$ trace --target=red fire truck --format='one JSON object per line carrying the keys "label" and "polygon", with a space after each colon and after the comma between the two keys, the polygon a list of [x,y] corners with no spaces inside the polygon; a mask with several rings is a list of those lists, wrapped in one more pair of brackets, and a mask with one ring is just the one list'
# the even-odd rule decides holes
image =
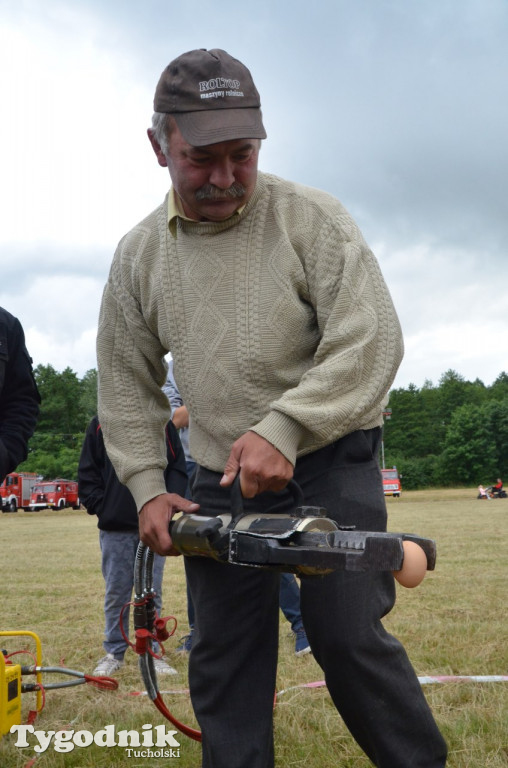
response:
{"label": "red fire truck", "polygon": [[0,487],[0,500],[2,512],[16,512],[18,508],[28,509],[30,504],[30,499],[32,490],[37,481],[37,473],[19,473],[13,472],[6,476]]}
{"label": "red fire truck", "polygon": [[400,497],[402,490],[400,477],[396,467],[391,468],[393,469],[381,469],[382,474],[384,494],[386,496]]}
{"label": "red fire truck", "polygon": [[34,485],[31,495],[29,507],[31,511],[44,508],[63,509],[70,506],[74,509],[79,509],[80,504],[78,496],[78,486],[77,482],[59,478],[49,481],[41,481]]}

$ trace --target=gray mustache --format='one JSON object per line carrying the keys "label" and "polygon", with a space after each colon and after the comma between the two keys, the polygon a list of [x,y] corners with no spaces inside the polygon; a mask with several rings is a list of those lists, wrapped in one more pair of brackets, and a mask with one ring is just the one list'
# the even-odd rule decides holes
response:
{"label": "gray mustache", "polygon": [[228,189],[224,190],[216,187],[210,184],[205,185],[195,192],[195,197],[197,201],[208,200],[218,200],[237,199],[243,197],[246,193],[244,186],[238,182],[234,182]]}

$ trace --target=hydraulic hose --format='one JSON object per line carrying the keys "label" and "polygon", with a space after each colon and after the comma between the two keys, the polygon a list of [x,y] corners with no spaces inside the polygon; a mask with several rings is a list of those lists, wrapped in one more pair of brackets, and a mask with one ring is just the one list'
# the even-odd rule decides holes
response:
{"label": "hydraulic hose", "polygon": [[134,571],[134,625],[136,633],[136,651],[139,657],[139,667],[147,694],[161,714],[185,735],[194,740],[201,741],[201,733],[194,729],[178,721],[167,708],[159,692],[158,682],[153,657],[151,653],[153,632],[156,616],[153,587],[153,571],[154,553],[147,546],[140,542],[137,549]]}

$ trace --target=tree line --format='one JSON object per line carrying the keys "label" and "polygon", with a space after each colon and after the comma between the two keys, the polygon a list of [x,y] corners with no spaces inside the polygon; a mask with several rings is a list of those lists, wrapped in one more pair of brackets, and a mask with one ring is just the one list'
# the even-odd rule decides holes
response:
{"label": "tree line", "polygon": [[53,479],[57,477],[76,480],[79,457],[86,429],[90,420],[97,413],[97,369],[90,369],[80,380],[77,374],[68,367],[62,372],[58,372],[50,365],[38,365],[34,370],[34,375],[41,397],[40,415],[35,432],[29,443],[29,452],[27,460],[20,465],[17,471],[35,472],[45,479]]}
{"label": "tree line", "polygon": [[441,376],[437,387],[427,380],[420,389],[413,385],[391,391],[388,406],[392,412],[391,417],[384,422],[384,443],[385,463],[387,467],[396,466],[403,477],[402,486],[406,490],[433,487],[490,485],[508,471],[508,374],[502,372],[491,386],[485,386],[478,378],[473,382],[467,381],[455,371],[449,370]]}
{"label": "tree line", "polygon": [[[467,381],[452,369],[442,375],[436,387],[428,380],[420,389],[413,385],[391,390],[387,409],[391,409],[391,417],[384,424],[383,451],[385,467],[396,466],[403,477],[403,488],[408,490],[429,487],[488,485],[508,471],[508,373],[502,372],[491,386],[485,386],[478,378],[473,382]],[[58,477],[77,480],[77,469],[81,447],[89,421],[97,413],[97,370],[92,368],[80,379],[69,367],[59,373],[50,365],[39,365],[33,370],[42,399],[40,416],[36,431],[31,441],[27,460],[19,467],[19,471],[33,471],[47,479]]]}

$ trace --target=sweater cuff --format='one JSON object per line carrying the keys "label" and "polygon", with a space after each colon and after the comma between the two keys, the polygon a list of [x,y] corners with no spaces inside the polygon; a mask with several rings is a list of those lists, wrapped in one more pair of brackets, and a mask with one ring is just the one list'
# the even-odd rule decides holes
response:
{"label": "sweater cuff", "polygon": [[271,411],[268,415],[254,427],[251,427],[249,431],[253,431],[268,441],[286,457],[290,463],[294,466],[296,462],[297,450],[305,429],[300,424],[290,417],[279,411]]}
{"label": "sweater cuff", "polygon": [[129,478],[126,484],[134,499],[138,513],[139,513],[144,504],[159,495],[167,493],[163,471],[159,469],[149,469],[133,475]]}

